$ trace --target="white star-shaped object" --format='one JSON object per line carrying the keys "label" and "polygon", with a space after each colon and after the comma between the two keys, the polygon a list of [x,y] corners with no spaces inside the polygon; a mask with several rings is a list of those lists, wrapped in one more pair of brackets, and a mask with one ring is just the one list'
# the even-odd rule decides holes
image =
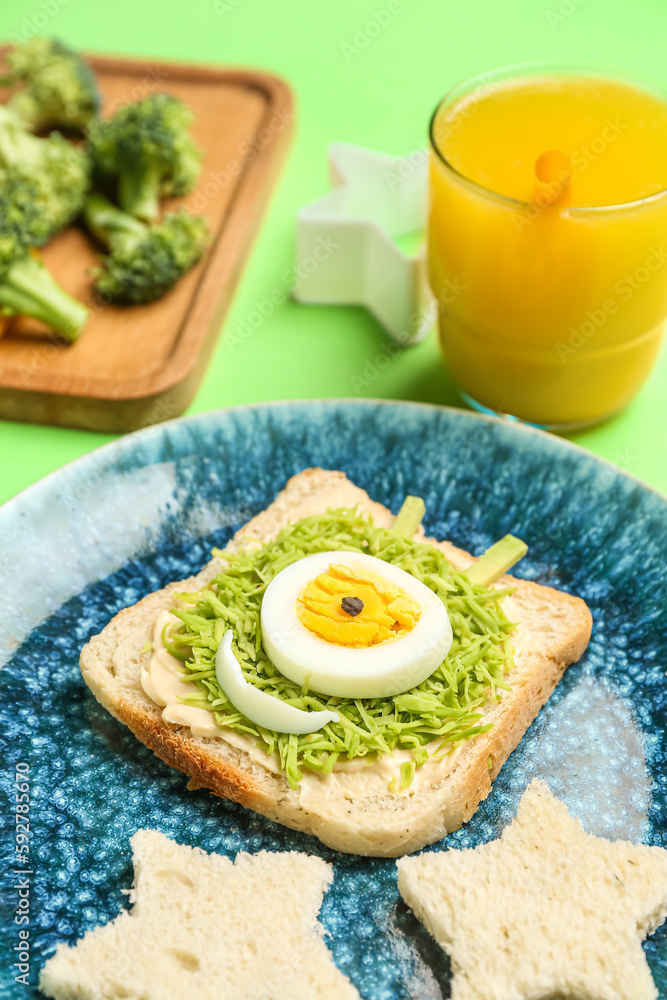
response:
{"label": "white star-shaped object", "polygon": [[136,882],[129,896],[134,907],[99,929],[88,933],[71,948],[61,944],[41,972],[40,989],[49,997],[75,997],[79,1000],[110,1000],[123,997],[138,1000],[320,1000],[360,1000],[358,992],[335,966],[323,939],[323,930],[317,919],[323,895],[333,876],[331,866],[322,860],[299,852],[238,854],[235,861],[178,844],[156,831],[140,830],[131,839]]}
{"label": "white star-shaped object", "polygon": [[[400,158],[346,143],[334,143],[329,148],[329,162],[334,190],[299,210],[297,217],[297,256],[293,296],[300,302],[314,304],[352,304],[366,306],[397,342],[406,345],[423,340],[437,318],[437,306],[428,285],[422,235],[426,220],[428,154],[424,149]],[[406,238],[418,239],[417,248],[404,249]]]}
{"label": "white star-shaped object", "polygon": [[667,851],[662,848],[601,839],[587,833],[543,781],[533,781],[522,797],[516,818],[496,840],[477,848],[430,853],[397,861],[399,890],[409,906],[451,958],[453,976],[450,1000],[544,1000],[657,1000],[658,994],[640,943],[662,923],[667,913]]}

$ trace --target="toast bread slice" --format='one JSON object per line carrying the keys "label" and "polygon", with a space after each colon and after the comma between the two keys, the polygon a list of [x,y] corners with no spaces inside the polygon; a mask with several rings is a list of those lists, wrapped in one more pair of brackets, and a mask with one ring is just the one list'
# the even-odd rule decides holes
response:
{"label": "toast bread slice", "polygon": [[[330,847],[344,852],[393,858],[419,850],[467,822],[487,795],[500,769],[554,689],[567,666],[581,657],[590,638],[592,618],[583,600],[535,583],[504,576],[498,585],[517,587],[504,606],[511,620],[521,622],[512,637],[515,651],[515,666],[508,678],[512,690],[486,709],[485,718],[494,728],[464,743],[446,774],[430,762],[417,770],[420,780],[399,794],[389,793],[384,782],[373,781],[363,773],[339,773],[324,785],[321,777],[309,774],[296,791],[291,789],[284,775],[270,771],[245,750],[220,738],[194,737],[189,728],[165,724],[161,709],[145,694],[139,678],[152,653],[142,651],[150,639],[157,614],[173,607],[175,593],[200,589],[220,570],[220,561],[214,558],[196,577],[173,583],[122,611],[81,650],[81,668],[84,679],[98,701],[165,762],[190,776],[189,789],[206,788],[291,828],[312,834]],[[237,532],[227,548],[235,552],[246,539],[267,542],[290,522],[337,507],[353,507],[372,516],[377,525],[390,528],[395,516],[339,472],[315,468],[294,476],[270,506]],[[473,562],[473,557],[447,542],[426,538],[421,527],[414,537],[439,547],[454,567],[461,570]]]}

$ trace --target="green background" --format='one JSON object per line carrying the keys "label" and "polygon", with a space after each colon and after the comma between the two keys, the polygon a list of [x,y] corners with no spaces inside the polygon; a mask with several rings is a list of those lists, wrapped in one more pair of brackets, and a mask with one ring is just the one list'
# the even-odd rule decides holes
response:
{"label": "green background", "polygon": [[[104,52],[255,66],[276,71],[290,80],[297,98],[298,122],[293,146],[225,324],[232,333],[257,302],[284,287],[283,274],[293,264],[295,211],[327,190],[326,148],[332,140],[345,140],[398,154],[423,146],[429,114],[440,95],[458,80],[502,64],[535,60],[605,64],[667,81],[667,4],[662,0],[392,0],[263,0],[113,0],[1,0],[0,37],[48,32],[77,47]],[[232,347],[222,336],[190,413],[259,400],[355,395],[355,381],[389,344],[381,328],[360,308],[303,307],[286,300],[248,338]],[[667,491],[667,352],[637,400],[623,414],[601,426],[572,436],[574,440],[663,491]],[[0,502],[68,461],[111,439],[110,435],[0,422]],[[392,359],[363,392],[370,396],[459,404],[432,338]],[[364,28],[378,13],[394,10],[384,28],[369,41]]]}

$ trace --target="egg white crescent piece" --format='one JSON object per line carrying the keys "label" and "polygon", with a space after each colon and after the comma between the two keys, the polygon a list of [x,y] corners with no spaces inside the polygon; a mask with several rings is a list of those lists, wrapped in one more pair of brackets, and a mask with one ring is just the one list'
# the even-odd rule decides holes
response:
{"label": "egg white crescent piece", "polygon": [[233,631],[229,629],[223,636],[216,655],[216,677],[220,686],[236,709],[258,725],[268,730],[301,735],[317,732],[328,723],[338,720],[338,714],[330,711],[305,711],[290,705],[245,681],[240,664],[236,658],[232,648]]}
{"label": "egg white crescent piece", "polygon": [[[306,556],[279,572],[266,589],[261,608],[261,626],[264,648],[269,658],[283,675],[301,686],[307,680],[309,691],[346,698],[369,698],[388,697],[408,690],[424,681],[442,663],[450,648],[453,637],[448,615],[442,600],[423,583],[400,568],[375,557],[356,552],[334,551]],[[336,564],[357,568],[362,572],[370,572],[401,588],[420,605],[421,611],[419,620],[410,632],[391,641],[368,647],[349,647],[326,641],[308,630],[298,618],[296,607],[297,598],[306,584]]]}

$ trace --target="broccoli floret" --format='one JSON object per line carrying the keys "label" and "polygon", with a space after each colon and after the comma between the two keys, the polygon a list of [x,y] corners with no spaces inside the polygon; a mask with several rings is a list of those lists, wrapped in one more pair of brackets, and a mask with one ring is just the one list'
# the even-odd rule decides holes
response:
{"label": "broccoli floret", "polygon": [[206,218],[192,216],[183,210],[166,215],[161,223],[148,226],[119,209],[97,192],[88,197],[83,216],[91,233],[98,241],[110,250],[110,255],[103,259],[106,268],[98,272],[95,288],[99,298],[103,301],[121,304],[146,304],[161,298],[178,280],[198,262],[202,255],[208,239],[208,224]]}
{"label": "broccoli floret", "polygon": [[36,37],[16,46],[6,57],[9,68],[8,83],[23,85],[10,97],[9,105],[33,132],[55,127],[71,128],[84,131],[99,112],[100,96],[94,74],[88,63],[78,54],[54,39]]}
{"label": "broccoli floret", "polygon": [[34,232],[38,229],[39,206],[12,199],[13,190],[10,186],[2,188],[0,195],[0,311],[5,315],[23,315],[39,320],[71,342],[77,339],[88,318],[88,311],[82,304],[71,297],[59,286],[31,247]]}
{"label": "broccoli floret", "polygon": [[4,233],[9,226],[16,236],[31,246],[40,246],[48,239],[49,229],[39,208],[41,190],[38,183],[32,183],[28,177],[16,176],[0,170],[0,210],[3,214]]}
{"label": "broccoli floret", "polygon": [[39,209],[38,231],[33,234],[32,245],[40,245],[45,242],[56,232],[71,222],[81,211],[90,183],[90,162],[84,150],[75,148],[56,132],[45,139],[37,138],[27,131],[17,117],[5,107],[0,106],[0,186],[12,185],[12,199],[16,200],[21,187],[25,188],[25,196],[35,200]]}
{"label": "broccoli floret", "polygon": [[106,188],[116,181],[118,202],[125,211],[149,222],[158,216],[160,197],[184,196],[192,189],[199,175],[201,163],[201,153],[188,132],[193,116],[189,108],[177,99],[165,94],[157,94],[120,108],[111,119],[95,123],[89,131],[89,146],[98,181]]}

